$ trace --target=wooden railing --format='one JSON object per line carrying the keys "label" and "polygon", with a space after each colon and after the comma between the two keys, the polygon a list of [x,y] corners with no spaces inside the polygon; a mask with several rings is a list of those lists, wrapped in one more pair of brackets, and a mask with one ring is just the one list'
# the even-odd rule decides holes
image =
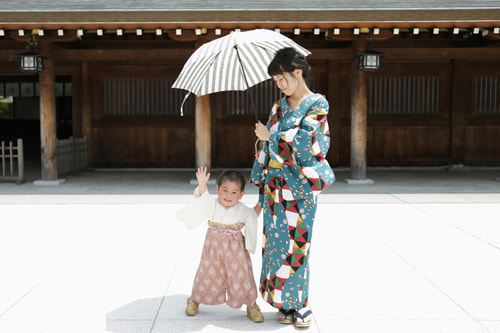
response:
{"label": "wooden railing", "polygon": [[57,140],[57,152],[58,174],[60,176],[69,174],[75,172],[80,171],[87,168],[87,137],[77,138],[70,137],[69,139],[61,140]]}
{"label": "wooden railing", "polygon": [[0,181],[6,180],[7,181],[16,181],[17,184],[21,184],[24,180],[24,164],[23,139],[17,139],[17,146],[13,146],[12,140],[7,146],[4,141],[1,142],[0,155],[2,172],[0,176]]}

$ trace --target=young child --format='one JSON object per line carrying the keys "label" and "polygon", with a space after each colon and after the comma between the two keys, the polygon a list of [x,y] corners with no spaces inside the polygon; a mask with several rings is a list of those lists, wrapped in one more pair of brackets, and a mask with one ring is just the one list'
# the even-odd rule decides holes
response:
{"label": "young child", "polygon": [[[256,284],[254,279],[251,260],[248,251],[255,253],[257,232],[257,219],[262,207],[258,204],[252,209],[239,201],[244,196],[245,179],[238,171],[225,171],[218,178],[216,188],[218,199],[210,198],[207,188],[207,183],[210,177],[206,167],[200,167],[196,174],[199,186],[195,190],[195,200],[177,213],[177,219],[185,223],[188,228],[192,228],[208,220],[208,228],[199,266],[195,278],[191,296],[187,299],[186,315],[193,316],[198,313],[199,304],[213,305],[225,303],[232,308],[239,308],[245,303],[247,307],[247,314],[253,322],[263,322],[264,318],[256,302],[257,296]],[[244,227],[245,237],[240,231]]]}

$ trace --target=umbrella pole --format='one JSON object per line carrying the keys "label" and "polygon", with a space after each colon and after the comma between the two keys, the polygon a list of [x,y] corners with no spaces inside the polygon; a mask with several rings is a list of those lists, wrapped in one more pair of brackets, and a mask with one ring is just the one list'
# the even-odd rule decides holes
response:
{"label": "umbrella pole", "polygon": [[247,93],[250,97],[252,108],[255,116],[257,124],[259,121],[258,115],[255,104],[253,99],[253,95],[251,93],[249,89],[250,89],[248,82],[243,65],[239,52],[237,45],[233,46],[236,50],[237,56],[240,63],[241,68],[243,76],[244,79],[247,86],[247,90],[246,91]]}
{"label": "umbrella pole", "polygon": [[247,88],[247,93],[250,97],[251,102],[254,115],[255,115],[256,121],[258,124],[259,120],[255,104],[254,102],[252,93]]}

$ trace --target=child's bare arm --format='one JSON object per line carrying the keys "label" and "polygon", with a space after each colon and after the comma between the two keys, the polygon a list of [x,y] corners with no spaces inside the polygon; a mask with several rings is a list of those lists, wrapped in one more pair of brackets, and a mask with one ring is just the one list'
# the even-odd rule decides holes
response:
{"label": "child's bare arm", "polygon": [[210,173],[207,173],[207,167],[201,167],[197,169],[196,175],[199,187],[199,195],[201,196],[207,189],[207,183],[210,177]]}
{"label": "child's bare arm", "polygon": [[255,205],[254,209],[257,214],[257,216],[259,216],[262,210],[262,208],[259,202]]}

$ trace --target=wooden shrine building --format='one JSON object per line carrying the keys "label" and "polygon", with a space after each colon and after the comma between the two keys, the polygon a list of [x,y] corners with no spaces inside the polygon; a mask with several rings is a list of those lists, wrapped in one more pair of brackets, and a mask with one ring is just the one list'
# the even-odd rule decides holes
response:
{"label": "wooden shrine building", "polygon": [[[236,30],[263,28],[278,30],[312,52],[308,59],[312,66],[310,85],[313,91],[325,94],[330,103],[331,148],[328,157],[333,167],[351,167],[353,179],[363,179],[366,166],[500,166],[500,1],[360,1],[242,1],[236,0],[206,1],[69,1],[45,0],[18,2],[0,0],[0,139],[24,138],[26,158],[41,159],[42,179],[58,178],[56,141],[70,137],[87,137],[89,167],[185,168],[203,164],[222,168],[251,167],[254,153],[254,120],[246,94],[241,92],[218,93],[200,98],[189,97],[182,117],[179,106],[186,92],[170,88],[188,58],[199,45]],[[37,52],[44,56],[45,70],[39,74],[27,74],[20,71],[16,55],[25,51],[30,35],[38,44]],[[279,98],[279,92],[269,80],[251,89],[257,104],[260,119],[265,122],[273,101]],[[367,49],[370,40],[374,50],[385,54],[380,71],[359,72],[355,55]]]}

